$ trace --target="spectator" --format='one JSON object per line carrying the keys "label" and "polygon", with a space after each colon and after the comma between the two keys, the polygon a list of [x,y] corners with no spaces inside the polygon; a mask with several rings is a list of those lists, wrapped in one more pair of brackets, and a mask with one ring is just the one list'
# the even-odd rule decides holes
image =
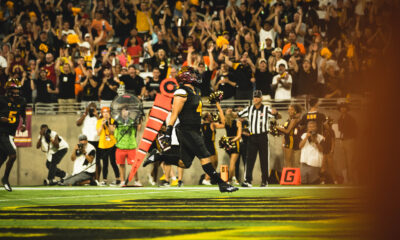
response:
{"label": "spectator", "polygon": [[75,73],[73,70],[73,65],[71,61],[62,63],[62,70],[60,69],[61,67],[60,59],[61,58],[57,59],[55,68],[56,70],[56,74],[58,77],[58,85],[56,88],[58,95],[58,102],[60,106],[59,109],[60,112],[66,112],[73,111],[74,107],[70,105],[76,102],[75,95],[75,80],[76,78]]}
{"label": "spectator", "polygon": [[234,69],[233,74],[234,81],[237,83],[236,90],[235,99],[245,99],[250,100],[252,95],[253,87],[253,83],[255,83],[255,78],[253,77],[253,73],[255,73],[255,67],[253,63],[249,57],[248,56],[247,52],[245,52],[240,59],[240,63],[232,63],[226,56],[225,58],[225,62],[226,64]]}
{"label": "spectator", "polygon": [[138,75],[137,74],[137,69],[134,65],[130,65],[128,68],[128,74],[119,77],[119,80],[123,82],[124,83],[126,92],[130,93],[140,98],[141,100],[146,91],[143,78]]}
{"label": "spectator", "polygon": [[148,79],[146,85],[146,93],[145,95],[147,100],[154,100],[157,93],[160,93],[160,85],[162,80],[160,76],[161,74],[160,70],[158,68],[154,68],[153,71],[153,77],[148,77]]}
{"label": "spectator", "polygon": [[214,81],[215,82],[214,86],[214,90],[216,91],[218,90],[223,92],[224,93],[223,98],[225,100],[233,100],[235,95],[236,87],[237,84],[233,78],[233,74],[229,71],[229,67],[226,63],[222,63],[221,66],[220,70],[218,70],[215,76]]}
{"label": "spectator", "polygon": [[306,97],[307,95],[311,95],[316,96],[318,93],[318,89],[319,85],[317,83],[317,67],[316,63],[317,53],[316,54],[317,49],[317,45],[315,43],[312,48],[313,53],[311,61],[309,57],[304,58],[303,62],[299,68],[297,61],[293,61],[294,63],[294,71],[296,75],[293,79],[294,80],[293,85],[293,96],[298,97]]}
{"label": "spectator", "polygon": [[275,73],[279,71],[279,66],[280,64],[284,64],[285,65],[285,69],[288,69],[288,65],[286,60],[282,58],[282,49],[280,48],[275,48],[272,54],[268,60],[269,71],[272,73]]}
{"label": "spectator", "polygon": [[83,106],[87,106],[89,102],[96,101],[100,100],[99,99],[98,91],[99,89],[99,81],[98,77],[94,76],[93,77],[93,73],[91,70],[87,71],[86,71],[84,76],[80,79],[80,84],[82,89],[82,94],[81,98]]}
{"label": "spectator", "polygon": [[97,133],[97,129],[96,127],[98,119],[100,118],[98,113],[96,104],[92,102],[86,107],[86,108],[84,113],[81,116],[76,122],[77,127],[82,126],[82,134],[86,136],[88,141],[91,145],[95,147],[96,153],[96,160],[95,158],[96,166],[96,171],[95,176],[96,184],[100,185],[99,184],[99,179],[101,172],[101,165],[99,153],[98,149],[99,143],[99,137]]}
{"label": "spectator", "polygon": [[307,123],[307,132],[301,136],[302,141],[298,144],[301,150],[301,159],[300,157],[301,167],[300,171],[301,173],[301,184],[319,184],[320,178],[320,172],[322,164],[323,156],[323,148],[321,142],[325,139],[322,135],[317,133],[317,125],[316,121],[312,120]]}
{"label": "spectator", "polygon": [[[52,82],[54,86],[57,86],[58,82],[57,81],[57,76],[55,70],[55,66],[54,57],[52,53],[47,53],[45,56],[45,63],[44,67],[47,73],[47,78]],[[40,60],[39,63],[41,63]]]}
{"label": "spectator", "polygon": [[358,134],[356,121],[353,116],[348,113],[350,107],[345,103],[341,103],[338,107],[340,112],[340,116],[338,120],[338,125],[340,133],[341,144],[344,152],[345,158],[346,167],[343,172],[344,182],[347,183],[356,183],[358,179],[354,155],[355,144],[355,140]]}
{"label": "spectator", "polygon": [[120,175],[118,167],[116,163],[115,155],[116,147],[115,149],[116,140],[114,135],[115,127],[115,119],[111,118],[110,111],[110,107],[102,107],[101,112],[101,118],[97,120],[96,129],[97,129],[97,133],[99,137],[99,146],[98,144],[99,152],[99,157],[103,162],[103,181],[99,183],[102,187],[107,185],[108,169],[108,163],[110,162],[114,172],[117,181],[112,182],[111,185],[120,185]]}
{"label": "spectator", "polygon": [[68,151],[69,146],[67,142],[60,136],[59,136],[57,132],[50,130],[46,124],[42,124],[40,128],[40,132],[36,146],[36,148],[41,150],[46,153],[47,160],[46,162],[46,166],[49,170],[47,179],[44,180],[44,185],[54,185],[58,182],[53,178],[58,177],[61,179],[65,178],[68,175],[62,170],[57,168],[57,166],[61,161]]}
{"label": "spectator", "polygon": [[74,166],[72,176],[64,180],[60,185],[70,186],[80,184],[88,180],[92,180],[89,182],[93,182],[96,168],[96,150],[94,146],[88,142],[86,135],[81,134],[78,139],[79,143],[74,147],[74,151],[72,152],[71,159],[74,163]]}
{"label": "spectator", "polygon": [[[109,39],[114,35],[114,31],[109,23],[105,18],[104,20],[104,11],[100,10],[96,10],[95,17],[92,22],[91,27],[97,31],[97,35],[100,35],[103,31],[103,37],[99,43],[98,42],[99,50],[100,52],[105,49],[106,49],[106,44]],[[96,7],[93,8],[96,9]]]}
{"label": "spectator", "polygon": [[255,88],[256,90],[260,90],[262,93],[263,97],[271,99],[272,91],[271,87],[272,81],[272,76],[270,72],[268,71],[268,67],[266,59],[262,58],[263,59],[260,59],[258,63],[258,67],[255,73]]}
{"label": "spectator", "polygon": [[143,50],[141,46],[140,46],[136,37],[131,37],[129,40],[128,46],[127,49],[127,53],[131,56],[133,63],[135,66],[136,69],[139,65],[140,61],[140,56],[141,58],[143,54],[142,52]]}
{"label": "spectator", "polygon": [[36,65],[37,70],[36,71],[33,82],[32,89],[37,91],[37,96],[35,102],[40,103],[49,103],[56,102],[56,98],[54,94],[56,93],[56,90],[54,85],[52,81],[47,78],[47,72],[45,68],[38,69],[39,64],[40,60],[39,59]]}
{"label": "spectator", "polygon": [[100,105],[102,106],[100,107],[106,106],[110,106],[110,105],[112,101],[117,95],[117,90],[119,86],[118,79],[113,77],[112,78],[111,69],[109,66],[105,66],[103,70],[103,75],[101,84],[98,91],[99,97],[101,101]]}
{"label": "spectator", "polygon": [[149,52],[151,57],[149,61],[149,63],[152,69],[158,68],[160,72],[160,76],[161,80],[165,79],[167,75],[168,67],[168,62],[165,50],[164,49],[160,49],[155,53],[154,53],[150,43],[149,48]]}
{"label": "spectator", "polygon": [[279,68],[279,73],[273,77],[272,84],[272,89],[275,90],[274,98],[277,100],[290,99],[291,97],[292,77],[286,70],[285,65],[280,63]]}
{"label": "spectator", "polygon": [[306,54],[306,50],[303,44],[298,42],[297,41],[297,36],[295,32],[290,32],[288,37],[289,43],[286,44],[283,48],[282,52],[284,56],[291,56],[294,54],[295,48],[296,47],[299,49],[301,54],[304,55]]}

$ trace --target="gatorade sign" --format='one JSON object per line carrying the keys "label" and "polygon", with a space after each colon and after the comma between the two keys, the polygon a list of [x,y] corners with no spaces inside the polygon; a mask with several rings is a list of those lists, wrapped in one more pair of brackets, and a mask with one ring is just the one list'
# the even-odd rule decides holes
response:
{"label": "gatorade sign", "polygon": [[284,168],[281,175],[280,184],[283,185],[299,185],[301,184],[301,180],[300,169],[298,168]]}

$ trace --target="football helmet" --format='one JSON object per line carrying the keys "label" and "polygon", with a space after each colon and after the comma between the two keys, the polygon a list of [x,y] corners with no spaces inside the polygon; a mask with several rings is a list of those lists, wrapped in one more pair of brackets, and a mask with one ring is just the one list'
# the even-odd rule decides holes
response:
{"label": "football helmet", "polygon": [[[15,78],[12,78],[8,80],[5,85],[6,95],[9,97],[18,97],[19,95],[19,89],[20,91],[21,84],[19,80]],[[17,91],[12,91],[16,89]]]}
{"label": "football helmet", "polygon": [[198,73],[193,67],[185,66],[181,68],[181,69],[178,73],[177,78],[176,76],[177,81],[181,84],[201,84],[202,82],[202,80]]}

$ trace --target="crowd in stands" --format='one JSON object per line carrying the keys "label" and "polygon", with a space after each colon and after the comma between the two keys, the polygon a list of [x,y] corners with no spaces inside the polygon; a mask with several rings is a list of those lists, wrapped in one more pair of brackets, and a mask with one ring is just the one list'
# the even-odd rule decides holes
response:
{"label": "crowd in stands", "polygon": [[163,79],[175,76],[182,65],[190,65],[198,70],[203,81],[200,87],[204,96],[218,89],[224,91],[224,99],[251,99],[253,90],[261,90],[265,98],[287,99],[309,95],[327,98],[343,97],[351,93],[362,94],[366,91],[361,80],[366,69],[373,67],[376,57],[384,54],[389,48],[388,38],[392,34],[391,29],[384,25],[386,14],[391,8],[389,1],[367,0],[172,0],[27,0],[21,1],[9,0],[0,2],[0,35],[1,39],[0,62],[0,94],[4,94],[4,84],[10,78],[19,78],[22,84],[22,94],[29,103],[72,103],[78,101],[111,101],[117,94],[118,87],[123,84],[126,90],[145,100],[153,100]]}

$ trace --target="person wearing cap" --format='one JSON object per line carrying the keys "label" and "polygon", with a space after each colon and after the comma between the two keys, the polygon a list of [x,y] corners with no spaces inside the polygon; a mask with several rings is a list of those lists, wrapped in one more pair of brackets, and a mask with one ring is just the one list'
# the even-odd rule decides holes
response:
{"label": "person wearing cap", "polygon": [[275,99],[277,100],[290,99],[291,97],[292,77],[286,70],[285,66],[284,64],[280,64],[278,70],[278,74],[273,77],[272,82],[272,90],[275,91],[274,98]]}
{"label": "person wearing cap", "polygon": [[236,84],[236,90],[235,99],[250,100],[252,95],[253,87],[253,82],[255,82],[253,75],[255,73],[256,69],[247,52],[244,52],[241,57],[239,63],[234,63],[229,60],[228,56],[224,56],[225,58],[225,63],[229,66],[233,68],[233,79]]}
{"label": "person wearing cap", "polygon": [[268,64],[269,70],[271,73],[275,73],[279,71],[279,66],[280,64],[284,64],[286,69],[288,69],[288,65],[286,60],[282,58],[282,49],[278,47],[272,51],[272,55],[268,60]]}
{"label": "person wearing cap", "polygon": [[358,178],[356,171],[356,165],[354,161],[355,141],[357,137],[358,133],[358,127],[355,118],[349,114],[349,107],[348,103],[341,103],[338,105],[338,109],[340,112],[340,116],[338,120],[338,126],[340,134],[341,144],[344,153],[346,166],[342,173],[344,178],[344,183],[353,183],[357,182]]}
{"label": "person wearing cap", "polygon": [[93,182],[96,169],[96,150],[94,146],[88,142],[87,135],[81,134],[78,138],[79,143],[75,146],[71,156],[71,159],[74,163],[73,171],[72,176],[67,178],[61,183],[58,185],[70,186],[78,184],[82,184],[85,180],[90,180]]}
{"label": "person wearing cap", "polygon": [[40,68],[39,69],[40,60],[38,60],[36,64],[36,68],[35,73],[33,77],[33,83],[32,90],[36,90],[37,92],[37,96],[35,100],[35,103],[47,103],[56,102],[53,97],[52,90],[55,90],[55,86],[52,81],[48,78],[47,71],[44,67]]}
{"label": "person wearing cap", "polygon": [[108,171],[108,163],[110,162],[114,172],[116,179],[117,180],[111,184],[116,185],[120,184],[120,175],[118,167],[116,163],[116,154],[115,156],[116,149],[115,145],[116,143],[116,139],[114,135],[115,127],[115,119],[111,118],[110,107],[101,107],[101,118],[97,120],[96,129],[97,129],[97,133],[99,137],[99,146],[98,144],[99,151],[98,156],[103,162],[103,180],[100,184],[104,187],[107,183]]}
{"label": "person wearing cap", "polygon": [[247,150],[247,155],[246,172],[245,180],[242,184],[243,187],[252,187],[253,174],[253,170],[256,158],[259,151],[259,156],[261,168],[261,187],[266,187],[268,183],[267,184],[268,174],[268,166],[269,150],[268,139],[269,119],[277,116],[278,112],[274,109],[272,109],[267,106],[262,104],[262,92],[259,90],[255,90],[253,93],[253,104],[247,107],[237,114],[241,118],[246,118],[248,121],[248,127],[250,134],[248,139]]}

